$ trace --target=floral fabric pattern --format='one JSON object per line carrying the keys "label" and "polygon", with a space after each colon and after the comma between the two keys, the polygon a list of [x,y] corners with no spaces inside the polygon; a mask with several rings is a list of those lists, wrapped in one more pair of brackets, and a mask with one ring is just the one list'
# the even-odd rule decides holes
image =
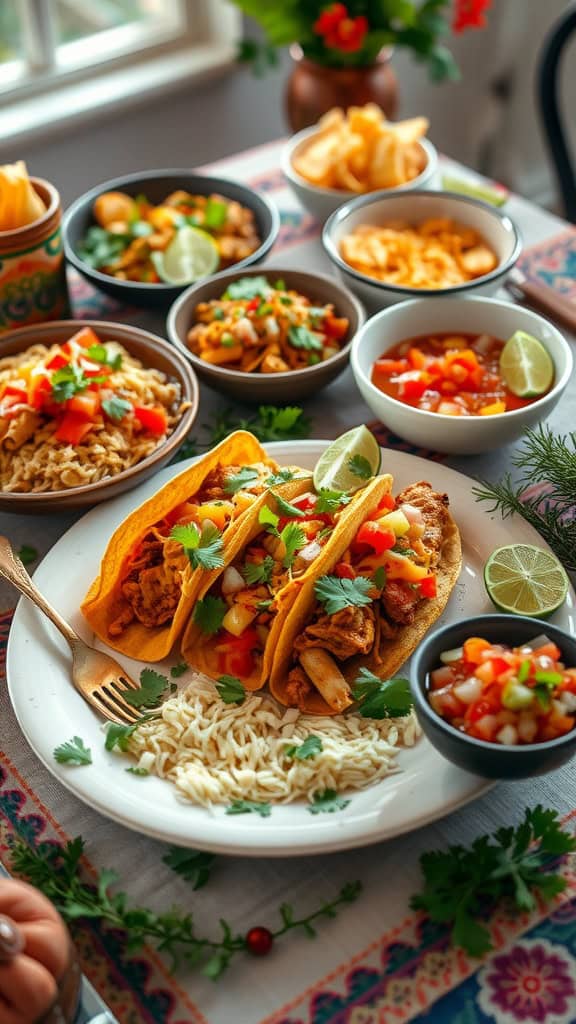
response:
{"label": "floral fabric pattern", "polygon": [[478,1001],[485,1013],[501,1024],[571,1024],[576,1018],[576,960],[564,949],[544,940],[523,939],[513,945],[511,949],[494,957],[479,973],[480,993]]}

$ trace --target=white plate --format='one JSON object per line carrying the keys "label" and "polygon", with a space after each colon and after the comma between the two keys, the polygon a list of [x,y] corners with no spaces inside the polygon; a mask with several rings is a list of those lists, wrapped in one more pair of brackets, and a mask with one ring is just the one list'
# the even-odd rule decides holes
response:
{"label": "white plate", "polygon": [[[71,792],[96,810],[130,828],[176,844],[229,854],[283,856],[319,853],[367,845],[415,829],[450,812],[483,793],[491,784],[456,768],[440,756],[423,737],[413,749],[399,753],[400,772],[353,796],[345,811],[313,817],[302,803],[275,807],[271,818],[226,816],[223,806],[211,812],[180,801],[169,783],[155,777],[140,779],[125,772],[127,761],[105,750],[101,720],[73,689],[69,681],[69,653],[57,630],[24,598],[17,608],[9,638],[7,660],[9,692],[20,726],[33,749],[48,768]],[[445,622],[492,610],[481,579],[484,562],[494,548],[513,541],[543,543],[532,528],[521,519],[503,521],[499,516],[489,517],[471,495],[472,480],[446,467],[400,452],[385,450],[382,470],[393,473],[396,490],[421,479],[450,494],[451,508],[462,534],[464,558],[461,578],[440,621]],[[109,536],[127,514],[185,466],[182,462],[162,472],[136,490],[95,508],[81,519],[54,545],[33,576],[39,587],[60,612],[88,640],[92,639],[77,609],[91,581],[95,576]],[[296,463],[311,469],[328,442],[306,441],[268,445],[268,451],[281,463]],[[53,749],[76,734],[92,749],[93,765],[78,768],[57,764],[52,755]],[[572,590],[565,604],[551,620],[569,632],[576,633],[575,599]],[[138,678],[141,664],[120,658],[129,673]]]}

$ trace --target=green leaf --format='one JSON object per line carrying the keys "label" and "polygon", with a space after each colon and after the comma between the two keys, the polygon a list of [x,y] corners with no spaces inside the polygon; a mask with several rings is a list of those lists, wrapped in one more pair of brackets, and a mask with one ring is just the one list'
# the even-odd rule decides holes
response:
{"label": "green leaf", "polygon": [[224,226],[227,219],[228,213],[228,208],[227,203],[214,199],[210,197],[207,202],[204,211],[204,226],[208,228],[216,230]]}
{"label": "green leaf", "polygon": [[279,495],[274,492],[273,491],[278,511],[281,517],[298,518],[302,518],[304,515],[304,511],[292,504],[286,501]]}
{"label": "green leaf", "polygon": [[209,879],[215,859],[214,853],[182,848],[177,846],[170,846],[162,861],[184,880],[191,883],[195,891],[205,886]]}
{"label": "green leaf", "polygon": [[375,571],[373,576],[374,586],[379,590],[383,590],[386,584],[387,576],[386,572],[383,566],[379,566]]}
{"label": "green leaf", "polygon": [[29,545],[23,544],[17,552],[17,556],[25,566],[30,564],[39,558],[37,549]]}
{"label": "green leaf", "polygon": [[205,521],[201,533],[196,525],[192,523],[173,527],[170,534],[171,538],[181,544],[184,549],[192,567],[207,570],[212,570],[224,566],[222,533],[214,525]]}
{"label": "green leaf", "polygon": [[351,500],[351,496],[342,491],[333,490],[326,488],[322,488],[319,490],[314,512],[323,513],[333,513],[337,511],[343,506],[348,504]]}
{"label": "green leaf", "polygon": [[122,356],[121,352],[111,352],[104,344],[93,344],[86,351],[86,355],[90,360],[107,366],[116,371],[122,367]]}
{"label": "green leaf", "polygon": [[272,579],[272,575],[275,565],[274,559],[270,556],[266,556],[262,562],[253,562],[247,561],[242,568],[242,575],[249,586],[262,583],[269,584]]}
{"label": "green leaf", "polygon": [[454,81],[458,81],[461,77],[459,69],[451,52],[444,45],[435,45],[429,56],[429,62],[430,74],[433,81],[440,82],[447,80]]}
{"label": "green leaf", "polygon": [[195,605],[193,620],[204,634],[208,636],[216,634],[220,629],[228,608],[225,601],[220,598],[214,597],[208,594],[205,598],[197,601]]}
{"label": "green leaf", "polygon": [[230,954],[219,953],[212,956],[205,964],[202,969],[202,974],[214,981],[218,979],[224,972],[228,966],[230,958]]}
{"label": "green leaf", "polygon": [[271,806],[269,802],[262,802],[238,799],[232,801],[231,805],[226,808],[226,815],[233,815],[251,813],[255,813],[264,818],[271,816]]}
{"label": "green leaf", "polygon": [[243,467],[238,473],[226,477],[224,485],[224,490],[226,494],[232,495],[243,489],[249,489],[251,484],[258,480],[260,475],[258,471],[251,467]]}
{"label": "green leaf", "polygon": [[355,475],[361,479],[368,480],[374,475],[369,461],[363,456],[356,454],[348,459],[347,465],[349,470]]}
{"label": "green leaf", "polygon": [[372,581],[363,576],[359,576],[352,580],[339,578],[331,575],[323,575],[316,582],[314,586],[314,592],[318,601],[324,605],[327,614],[331,615],[348,607],[360,607],[372,604],[372,598],[368,595],[372,592],[373,586]]}
{"label": "green leaf", "polygon": [[388,718],[401,717],[408,715],[413,706],[413,702],[409,681],[401,678],[383,680],[365,668],[361,668],[352,688],[352,695],[359,704],[358,712],[362,717],[380,720]]}
{"label": "green leaf", "polygon": [[114,723],[108,724],[106,732],[105,747],[106,751],[111,751],[117,748],[123,752],[129,751],[129,740],[136,730],[140,723],[137,722],[127,726]]}
{"label": "green leaf", "polygon": [[305,546],[307,542],[306,536],[300,525],[290,522],[284,527],[280,534],[280,538],[286,549],[286,553],[283,558],[282,563],[284,568],[290,568],[294,561],[296,552]]}
{"label": "green leaf", "polygon": [[124,698],[132,707],[153,709],[159,706],[163,697],[170,688],[170,683],[167,677],[149,668],[144,668],[140,674],[140,688],[136,690],[127,689],[124,693]]}
{"label": "green leaf", "polygon": [[241,681],[236,677],[224,674],[218,677],[216,685],[216,689],[223,702],[227,704],[243,704],[246,698],[246,691]]}
{"label": "green leaf", "polygon": [[102,407],[107,416],[114,421],[120,421],[129,413],[133,411],[133,406],[131,402],[115,395],[108,399],[102,400]]}
{"label": "green leaf", "polygon": [[314,735],[310,735],[300,744],[287,746],[284,751],[285,757],[302,761],[313,758],[323,750],[322,739],[318,736]]}
{"label": "green leaf", "polygon": [[151,774],[147,769],[134,765],[133,765],[125,769],[127,773],[129,773],[139,777],[147,777]]}
{"label": "green leaf", "polygon": [[280,518],[276,513],[271,510],[268,506],[264,505],[259,509],[258,520],[259,524],[268,527],[268,532],[278,535],[278,531],[277,529]]}
{"label": "green leaf", "polygon": [[65,764],[69,764],[73,766],[82,766],[92,764],[91,750],[86,747],[82,739],[75,735],[72,739],[63,743],[54,749],[53,754],[54,758],[58,763]]}
{"label": "green leaf", "polygon": [[288,331],[288,339],[291,345],[297,349],[322,351],[323,347],[323,342],[317,335],[313,333],[306,327],[302,325],[300,326],[291,326]]}
{"label": "green leaf", "polygon": [[230,283],[225,292],[223,298],[234,300],[250,300],[257,297],[267,298],[271,290],[270,286],[264,276],[260,275],[258,276],[246,277]]}
{"label": "green leaf", "polygon": [[325,791],[319,791],[314,794],[313,801],[308,807],[309,812],[313,814],[326,813],[332,813],[344,809],[349,805],[350,801],[339,796],[335,790],[327,788]]}
{"label": "green leaf", "polygon": [[52,397],[55,402],[61,403],[73,397],[78,393],[86,389],[93,378],[86,378],[81,368],[69,364],[54,371],[51,377],[51,381]]}
{"label": "green leaf", "polygon": [[170,674],[172,678],[179,678],[186,673],[189,667],[185,661],[172,666],[170,670]]}
{"label": "green leaf", "polygon": [[296,471],[286,468],[282,468],[277,472],[270,475],[266,482],[267,487],[270,488],[281,485],[294,479],[299,477],[300,475],[304,476],[304,474],[300,474]]}

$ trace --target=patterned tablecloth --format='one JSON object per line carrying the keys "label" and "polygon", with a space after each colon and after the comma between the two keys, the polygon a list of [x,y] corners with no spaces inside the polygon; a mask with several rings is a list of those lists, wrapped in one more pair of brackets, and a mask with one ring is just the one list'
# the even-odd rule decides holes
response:
{"label": "patterned tablecloth", "polygon": [[[361,878],[364,894],[337,918],[320,926],[318,938],[312,944],[299,935],[291,937],[267,959],[239,958],[217,984],[191,971],[174,974],[152,948],[133,956],[126,955],[121,935],[90,921],[73,930],[85,972],[123,1024],[401,1024],[409,1021],[434,1024],[569,1024],[576,1019],[576,875],[568,863],[563,868],[570,884],[555,906],[521,918],[501,912],[489,922],[496,953],[480,963],[449,947],[446,930],[409,911],[409,895],[419,887],[418,857],[424,850],[470,840],[479,833],[519,819],[525,806],[541,802],[576,820],[576,775],[570,767],[539,779],[500,785],[470,806],[414,834],[362,850],[312,858],[266,860],[219,857],[211,882],[197,894],[162,863],[164,845],[129,832],[84,806],[53,779],[26,744],[15,720],[4,686],[0,691],[0,857],[9,860],[9,841],[17,835],[29,842],[83,835],[88,842],[85,868],[114,866],[131,900],[160,909],[176,904],[190,908],[201,932],[216,931],[218,919],[224,915],[240,933],[253,924],[272,925],[276,909],[286,898],[302,909],[333,897],[345,881]],[[211,171],[247,182],[271,195],[282,213],[281,235],[269,263],[330,270],[319,243],[319,225],[298,206],[278,169],[280,144],[271,144],[210,166]],[[506,209],[520,227],[525,243],[523,270],[576,299],[576,231],[557,218],[512,195]],[[329,438],[370,417],[349,371],[305,407],[313,419],[315,437]],[[0,516],[0,529],[17,546],[30,543],[42,555],[78,516],[71,514],[49,517]],[[75,315],[131,321],[165,334],[160,315],[122,308],[93,291],[74,275],[70,279]],[[481,457],[446,459],[450,465],[471,475],[494,478],[509,467],[511,448]],[[549,422],[557,430],[574,429],[575,380]],[[14,601],[13,591],[1,586],[0,645],[4,653]],[[201,422],[230,403],[202,385]],[[380,428],[381,443],[408,451],[414,450]],[[449,173],[471,174],[446,160]]]}

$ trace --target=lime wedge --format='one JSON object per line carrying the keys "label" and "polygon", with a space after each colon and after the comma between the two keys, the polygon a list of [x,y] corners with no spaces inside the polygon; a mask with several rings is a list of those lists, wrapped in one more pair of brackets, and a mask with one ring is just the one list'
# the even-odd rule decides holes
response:
{"label": "lime wedge", "polygon": [[554,554],[538,547],[526,544],[513,544],[495,550],[486,563],[484,570],[484,581],[489,596],[499,610],[539,618],[547,617],[562,605],[566,598],[569,584],[567,574]]}
{"label": "lime wedge", "polygon": [[506,202],[508,198],[508,194],[505,190],[498,189],[485,185],[477,185],[465,180],[455,178],[448,176],[442,176],[442,187],[445,191],[449,191],[473,197],[481,200],[497,207],[503,206]]}
{"label": "lime wedge", "polygon": [[353,492],[361,488],[374,476],[379,473],[381,462],[381,451],[377,440],[364,424],[343,434],[329,445],[320,458],[315,468],[313,480],[316,490],[327,488],[333,490]]}
{"label": "lime wedge", "polygon": [[554,364],[547,350],[539,340],[523,331],[517,330],[506,343],[500,355],[500,371],[509,390],[515,395],[522,398],[538,397],[548,391],[554,380]]}
{"label": "lime wedge", "polygon": [[163,252],[153,252],[152,259],[158,274],[163,282],[176,285],[191,283],[214,273],[218,268],[220,260],[218,248],[213,238],[206,231],[187,225],[178,230],[173,240]]}

